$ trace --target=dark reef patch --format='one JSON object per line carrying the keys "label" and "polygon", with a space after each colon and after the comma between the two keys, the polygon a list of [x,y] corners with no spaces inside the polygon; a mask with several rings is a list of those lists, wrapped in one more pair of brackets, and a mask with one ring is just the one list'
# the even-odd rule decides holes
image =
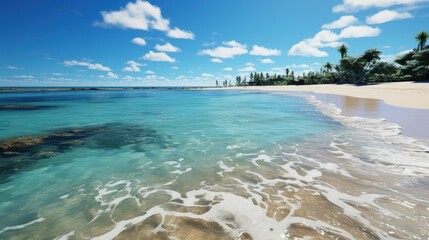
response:
{"label": "dark reef patch", "polygon": [[61,153],[69,151],[76,147],[97,148],[113,149],[122,147],[127,145],[131,145],[131,149],[137,152],[144,152],[150,149],[161,149],[169,147],[169,142],[170,136],[161,135],[154,130],[149,128],[138,126],[122,124],[106,124],[102,125],[90,126],[75,128],[71,128],[56,130],[49,133],[35,136],[22,136],[4,139],[0,139],[0,182],[5,180],[10,175],[34,164],[38,161],[45,158],[49,158]]}
{"label": "dark reef patch", "polygon": [[21,111],[32,110],[49,109],[57,107],[55,106],[46,106],[28,105],[0,105],[0,111]]}

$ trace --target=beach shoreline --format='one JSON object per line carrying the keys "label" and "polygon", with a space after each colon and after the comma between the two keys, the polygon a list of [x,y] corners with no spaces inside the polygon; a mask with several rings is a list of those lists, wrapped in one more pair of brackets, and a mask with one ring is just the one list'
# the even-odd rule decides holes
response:
{"label": "beach shoreline", "polygon": [[337,85],[335,84],[303,85],[273,86],[250,86],[221,88],[206,88],[209,90],[218,89],[222,90],[226,89],[233,90],[251,90],[274,91],[288,91],[311,92],[322,94],[331,94],[340,95],[358,98],[373,99],[381,100],[390,105],[398,107],[421,109],[429,109],[429,82],[425,81],[420,82],[393,82],[359,86],[348,84]]}
{"label": "beach shoreline", "polygon": [[348,84],[340,85],[335,85],[331,84],[321,85],[287,86],[256,86],[217,88],[219,90],[227,89],[232,90],[268,91],[272,92],[303,95],[311,95],[323,102],[329,104],[333,104],[341,110],[341,114],[350,117],[355,116],[374,119],[384,119],[388,122],[395,123],[399,125],[401,129],[401,133],[409,137],[426,141],[429,140],[429,128],[424,127],[424,123],[429,122],[429,82],[422,82],[418,83],[410,82],[398,82],[394,83],[384,83],[375,85],[357,86]]}

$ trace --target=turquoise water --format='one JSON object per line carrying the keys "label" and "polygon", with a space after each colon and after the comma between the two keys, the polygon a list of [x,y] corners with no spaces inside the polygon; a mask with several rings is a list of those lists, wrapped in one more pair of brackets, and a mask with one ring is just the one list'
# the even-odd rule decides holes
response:
{"label": "turquoise water", "polygon": [[[85,134],[77,138],[57,139],[49,135],[49,141],[16,155],[4,155],[0,158],[2,170],[0,189],[0,239],[114,239],[200,239],[230,239],[251,236],[255,239],[279,239],[310,236],[339,236],[347,238],[380,237],[426,236],[427,232],[412,229],[405,233],[398,230],[402,220],[392,220],[389,226],[380,224],[389,217],[403,212],[402,206],[407,203],[414,208],[406,213],[423,225],[427,220],[414,212],[429,205],[410,190],[401,195],[403,180],[428,194],[424,177],[409,176],[405,170],[393,174],[391,168],[402,169],[399,163],[381,162],[390,154],[397,156],[389,143],[323,114],[317,106],[308,102],[305,97],[242,91],[135,90],[131,91],[80,91],[9,93],[0,95],[0,105],[33,105],[41,109],[0,110],[0,131],[2,139],[23,136],[43,136],[80,129]],[[390,188],[384,185],[392,181],[402,183]],[[324,216],[333,210],[338,211],[338,216]],[[376,147],[384,152],[368,151],[368,147]],[[416,164],[415,171],[427,168]],[[374,208],[380,215],[371,216]],[[410,159],[421,157],[406,155]],[[370,171],[370,176],[361,176]]]}

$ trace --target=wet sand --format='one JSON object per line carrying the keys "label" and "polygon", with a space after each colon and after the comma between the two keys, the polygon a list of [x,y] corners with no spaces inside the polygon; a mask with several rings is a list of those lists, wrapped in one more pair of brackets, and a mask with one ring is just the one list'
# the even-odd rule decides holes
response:
{"label": "wet sand", "polygon": [[404,135],[420,139],[429,140],[429,128],[424,125],[429,122],[429,110],[421,109],[397,107],[387,104],[380,100],[376,99],[357,98],[353,97],[329,94],[312,94],[318,99],[323,102],[335,104],[339,108],[340,108],[345,116],[356,116],[370,118],[384,118],[386,121],[395,123],[401,126],[401,130]]}

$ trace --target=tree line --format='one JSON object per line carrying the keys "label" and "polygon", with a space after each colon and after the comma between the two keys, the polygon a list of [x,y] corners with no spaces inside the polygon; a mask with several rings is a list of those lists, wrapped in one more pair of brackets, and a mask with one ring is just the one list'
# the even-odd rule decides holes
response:
{"label": "tree line", "polygon": [[[357,56],[348,56],[349,47],[344,44],[340,45],[337,49],[340,55],[340,61],[336,64],[332,64],[328,62],[321,67],[319,71],[311,71],[295,77],[295,73],[286,67],[285,74],[272,74],[260,72],[251,73],[248,80],[247,77],[237,76],[235,86],[242,86],[281,85],[327,84],[340,84],[344,83],[357,84],[363,84],[377,82],[412,81],[425,80],[429,79],[429,48],[426,44],[429,34],[423,31],[414,36],[418,43],[418,47],[411,51],[397,57],[393,63],[380,61],[382,52],[375,48],[369,49]],[[224,80],[223,85],[225,87],[232,86],[231,81]],[[220,86],[217,80],[215,85]]]}

